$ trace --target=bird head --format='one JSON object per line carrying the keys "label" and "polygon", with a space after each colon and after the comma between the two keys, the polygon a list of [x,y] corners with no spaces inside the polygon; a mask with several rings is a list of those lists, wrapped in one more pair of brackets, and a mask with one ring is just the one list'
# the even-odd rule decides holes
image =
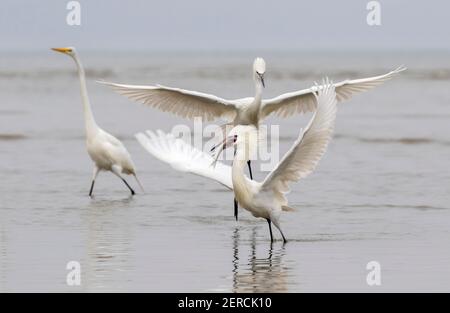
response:
{"label": "bird head", "polygon": [[251,125],[238,125],[231,130],[223,141],[214,147],[213,147],[211,151],[215,151],[216,154],[214,160],[213,165],[216,163],[221,153],[225,150],[231,147],[236,147],[236,156],[246,161],[253,159],[256,154],[258,145],[258,131],[256,127]]}
{"label": "bird head", "polygon": [[259,57],[254,60],[253,66],[254,80],[261,83],[263,87],[265,87],[264,76],[266,69],[266,64],[263,58],[261,58]]}
{"label": "bird head", "polygon": [[76,53],[76,51],[74,47],[64,47],[60,48],[50,48],[54,51],[62,53],[68,55],[72,57],[74,57]]}

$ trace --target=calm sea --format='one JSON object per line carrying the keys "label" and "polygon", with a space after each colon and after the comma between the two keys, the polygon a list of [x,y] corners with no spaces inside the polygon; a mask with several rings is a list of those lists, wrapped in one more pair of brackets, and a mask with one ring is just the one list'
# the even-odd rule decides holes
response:
{"label": "calm sea", "polygon": [[[382,74],[403,64],[410,69],[388,83],[339,105],[335,137],[316,171],[306,179],[292,186],[289,203],[299,211],[282,216],[283,230],[290,241],[284,247],[279,240],[270,246],[267,223],[241,210],[238,224],[233,217],[232,194],[217,183],[195,176],[179,173],[151,157],[134,138],[135,133],[148,129],[170,131],[174,125],[192,123],[129,101],[94,81],[99,79],[136,84],[161,84],[206,92],[228,98],[252,96],[251,63],[256,54],[217,54],[173,53],[166,54],[122,53],[79,53],[88,74],[88,88],[97,123],[122,140],[132,155],[146,191],[131,198],[122,183],[110,173],[102,173],[97,182],[94,200],[87,197],[93,166],[85,151],[82,109],[74,63],[68,57],[48,51],[34,54],[3,54],[0,61],[0,291],[79,291],[224,292],[399,291],[450,291],[450,57],[443,53],[297,53],[263,54],[267,62],[266,97],[305,88],[326,75],[336,81]],[[282,119],[272,118],[266,121],[268,125],[279,125],[281,154],[287,150],[311,115]],[[67,286],[68,261],[78,261],[81,266],[81,286]],[[381,267],[381,286],[369,286],[366,281],[369,261],[377,261]],[[256,168],[257,180],[267,175]]]}

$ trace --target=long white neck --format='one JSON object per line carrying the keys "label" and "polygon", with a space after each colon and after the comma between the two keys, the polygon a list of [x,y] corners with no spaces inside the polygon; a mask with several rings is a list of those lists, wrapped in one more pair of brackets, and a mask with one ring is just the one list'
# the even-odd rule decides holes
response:
{"label": "long white neck", "polygon": [[248,160],[244,157],[244,153],[243,149],[236,149],[236,154],[233,161],[232,170],[232,180],[234,193],[236,198],[241,205],[245,205],[246,200],[251,196],[251,189],[244,175],[244,170]]}
{"label": "long white neck", "polygon": [[255,102],[261,103],[263,90],[264,88],[259,78],[256,78],[255,81]]}
{"label": "long white neck", "polygon": [[83,104],[84,112],[85,125],[86,129],[86,134],[88,137],[94,134],[98,131],[98,127],[95,121],[92,111],[88,95],[86,84],[85,73],[83,67],[79,58],[75,54],[74,58],[77,68],[80,82],[81,94]]}
{"label": "long white neck", "polygon": [[249,121],[249,123],[254,125],[258,128],[259,122],[260,111],[261,109],[262,97],[263,87],[261,82],[259,78],[254,78],[255,84],[255,96],[252,105],[247,108],[247,117]]}

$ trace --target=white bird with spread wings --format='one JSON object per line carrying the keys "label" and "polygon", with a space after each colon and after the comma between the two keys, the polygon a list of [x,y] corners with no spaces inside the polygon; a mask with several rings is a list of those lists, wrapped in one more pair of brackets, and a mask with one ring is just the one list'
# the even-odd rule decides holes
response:
{"label": "white bird with spread wings", "polygon": [[[145,86],[113,83],[100,81],[100,83],[110,86],[118,93],[125,96],[134,101],[142,103],[165,112],[170,112],[178,116],[190,119],[200,117],[206,121],[223,119],[234,126],[241,125],[251,125],[258,127],[260,121],[273,114],[283,117],[287,117],[296,114],[316,111],[316,105],[314,93],[323,86],[314,86],[310,88],[283,94],[271,99],[263,99],[262,95],[265,84],[264,76],[266,71],[266,63],[261,57],[254,60],[252,73],[255,86],[254,97],[250,97],[232,100],[224,99],[210,94],[158,85],[154,86]],[[402,66],[386,74],[367,78],[351,80],[345,80],[335,84],[336,97],[338,102],[350,99],[355,94],[369,90],[391,79],[407,68]]]}
{"label": "white bird with spread wings", "polygon": [[[286,195],[289,191],[289,183],[297,181],[307,176],[313,171],[326,150],[331,139],[336,117],[336,95],[334,85],[327,82],[312,96],[316,98],[317,110],[306,128],[302,130],[297,140],[279,163],[261,183],[245,177],[244,170],[246,163],[256,151],[258,139],[258,129],[252,125],[240,125],[233,128],[225,139],[219,146],[218,152],[234,145],[236,152],[231,167],[218,161],[208,154],[199,150],[170,134],[166,134],[161,131],[154,133],[148,130],[147,135],[140,133],[136,137],[149,153],[179,171],[188,172],[212,179],[233,190],[236,198],[240,205],[256,217],[266,219],[269,226],[271,241],[273,241],[271,224],[273,223],[280,232],[284,242],[287,242],[280,225],[280,216],[282,211],[292,211],[288,204]],[[214,168],[211,164],[215,164]]]}
{"label": "white bird with spread wings", "polygon": [[[226,134],[227,126],[252,125],[258,129],[259,123],[270,115],[275,114],[281,117],[286,117],[296,114],[316,111],[316,105],[314,93],[324,86],[316,86],[306,89],[283,94],[271,99],[262,99],[265,80],[266,64],[264,59],[258,57],[254,60],[252,74],[255,87],[254,96],[233,100],[229,100],[205,93],[158,85],[154,86],[145,86],[113,83],[100,81],[100,83],[110,86],[117,92],[133,100],[165,112],[170,112],[178,116],[190,119],[200,117],[206,121],[221,119],[227,122],[222,126],[224,137]],[[406,69],[402,66],[386,74],[367,78],[351,80],[345,80],[335,84],[335,89],[337,101],[348,100],[355,94],[369,90],[389,80]],[[234,215],[237,221],[238,213],[236,199],[234,205]],[[251,160],[247,162],[251,180],[252,176]]]}

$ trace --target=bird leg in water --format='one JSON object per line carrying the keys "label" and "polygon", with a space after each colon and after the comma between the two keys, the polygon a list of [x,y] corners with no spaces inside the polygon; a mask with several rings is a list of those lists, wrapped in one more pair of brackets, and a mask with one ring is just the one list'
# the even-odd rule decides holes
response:
{"label": "bird leg in water", "polygon": [[135,191],[132,189],[124,178],[122,178],[122,180],[129,189],[130,190],[132,195],[135,195]]}
{"label": "bird leg in water", "polygon": [[271,243],[273,242],[273,237],[271,224],[271,220],[269,219],[267,219],[267,221],[269,225],[269,229],[270,233]]}
{"label": "bird leg in water", "polygon": [[280,229],[281,236],[282,234],[283,242],[283,243],[287,243],[287,241],[284,235],[281,231]]}
{"label": "bird leg in water", "polygon": [[253,181],[252,172],[251,166],[251,162],[249,159],[247,162],[249,170],[250,177]]}
{"label": "bird leg in water", "polygon": [[[238,220],[238,203],[235,197],[234,200],[234,215],[237,222]],[[236,155],[237,150],[235,146],[234,151],[234,156],[236,156]]]}
{"label": "bird leg in water", "polygon": [[287,241],[282,231],[278,220],[275,220],[274,224],[279,231],[283,239],[283,242],[284,244],[288,242]]}
{"label": "bird leg in water", "polygon": [[121,168],[115,165],[111,168],[112,173],[114,173],[117,177],[121,179],[129,189],[131,191],[131,195],[135,195],[135,192],[130,186],[127,182],[122,176],[120,173],[121,173]]}
{"label": "bird leg in water", "polygon": [[92,180],[91,187],[90,188],[89,197],[93,196],[92,195],[95,182],[95,180]]}
{"label": "bird leg in water", "polygon": [[93,174],[92,178],[91,189],[90,187],[89,197],[93,196],[92,195],[95,182],[96,179],[99,173],[99,168],[96,166],[94,166]]}

